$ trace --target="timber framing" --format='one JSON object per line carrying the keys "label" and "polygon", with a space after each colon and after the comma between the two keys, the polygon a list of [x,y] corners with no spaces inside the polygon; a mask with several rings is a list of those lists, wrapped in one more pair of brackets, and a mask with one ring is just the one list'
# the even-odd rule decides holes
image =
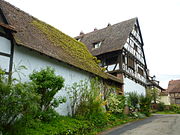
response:
{"label": "timber framing", "polygon": [[0,36],[1,36],[9,40],[10,40],[11,45],[10,46],[10,53],[6,53],[2,52],[1,51],[0,49],[0,56],[8,57],[9,58],[8,71],[6,68],[5,72],[6,76],[7,74],[9,79],[10,80],[12,76],[13,60],[14,50],[14,46],[15,42],[13,37],[12,32],[16,32],[15,28],[13,26],[9,25],[7,20],[3,13],[3,12],[0,7],[0,14],[2,18],[2,21],[4,22],[0,22],[0,26],[4,31],[5,33],[0,32]]}
{"label": "timber framing", "polygon": [[123,48],[123,53],[124,51],[125,55],[131,58],[133,58],[134,61],[138,64],[139,64],[144,68],[146,68],[144,64],[137,58],[125,48]]}
{"label": "timber framing", "polygon": [[[139,23],[137,18],[133,18],[133,19],[128,20],[114,25],[108,26],[105,28],[98,30],[85,34],[84,33],[76,37],[75,36],[75,40],[80,38],[82,43],[86,44],[86,45],[91,53],[98,58],[102,62],[101,65],[102,67],[106,68],[106,72],[107,72],[115,76],[117,76],[117,74],[121,74],[125,77],[126,77],[143,86],[147,87],[150,84],[149,79],[148,70],[145,57],[144,50],[143,48],[144,44]],[[101,41],[102,43],[100,47],[95,49],[94,50],[93,45],[94,41]]]}

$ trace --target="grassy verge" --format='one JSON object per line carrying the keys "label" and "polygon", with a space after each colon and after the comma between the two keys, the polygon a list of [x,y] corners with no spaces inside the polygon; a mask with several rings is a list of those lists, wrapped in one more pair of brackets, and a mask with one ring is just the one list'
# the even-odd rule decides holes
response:
{"label": "grassy verge", "polygon": [[176,112],[170,111],[158,111],[153,114],[178,114]]}
{"label": "grassy verge", "polygon": [[109,129],[113,128],[117,126],[120,126],[127,123],[138,120],[138,118],[127,118],[125,119],[117,119],[116,121],[112,121],[108,123],[105,127],[101,128],[97,128],[93,130],[95,131],[91,133],[96,133],[94,135]]}
{"label": "grassy verge", "polygon": [[77,118],[73,118],[66,116],[56,116],[56,118],[52,119],[49,121],[43,121],[39,119],[35,119],[31,117],[27,117],[20,120],[16,122],[12,129],[9,129],[8,132],[3,132],[7,135],[48,135],[46,134],[55,135],[95,135],[101,132],[111,128],[125,124],[129,122],[135,121],[141,119],[139,118],[135,118],[124,115],[119,116],[117,115],[110,115],[109,118],[108,122],[105,124],[99,125],[93,124],[93,122],[92,121],[82,120]]}

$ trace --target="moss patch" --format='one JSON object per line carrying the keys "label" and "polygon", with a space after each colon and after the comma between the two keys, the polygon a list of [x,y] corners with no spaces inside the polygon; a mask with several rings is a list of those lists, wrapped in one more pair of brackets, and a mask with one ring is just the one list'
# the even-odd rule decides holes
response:
{"label": "moss patch", "polygon": [[54,46],[60,46],[68,57],[70,56],[70,58],[68,62],[71,62],[68,64],[71,64],[82,69],[90,72],[100,76],[104,78],[107,78],[107,76],[103,73],[101,69],[98,65],[97,63],[97,59],[94,59],[94,58],[90,53],[87,48],[84,44],[68,36],[57,29],[41,21],[35,19],[35,20],[32,21],[32,25],[39,29],[47,38]]}

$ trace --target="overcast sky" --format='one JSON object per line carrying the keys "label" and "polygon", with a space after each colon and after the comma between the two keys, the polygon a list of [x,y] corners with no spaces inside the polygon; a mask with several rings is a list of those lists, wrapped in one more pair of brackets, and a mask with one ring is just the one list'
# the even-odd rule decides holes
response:
{"label": "overcast sky", "polygon": [[169,80],[176,79],[180,79],[180,17],[180,0],[5,0],[7,1],[39,19],[46,22],[51,25],[57,28],[68,35],[73,37],[78,36],[81,30],[85,33],[92,31],[95,27],[99,29],[106,27],[108,23],[114,24],[131,18],[138,17],[144,43],[144,48],[147,65],[150,70],[150,75],[156,75],[156,79],[160,79],[162,87],[166,88]]}

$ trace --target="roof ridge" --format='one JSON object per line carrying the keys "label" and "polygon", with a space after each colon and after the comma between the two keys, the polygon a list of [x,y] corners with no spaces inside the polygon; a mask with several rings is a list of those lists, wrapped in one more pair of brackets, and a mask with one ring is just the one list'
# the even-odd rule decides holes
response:
{"label": "roof ridge", "polygon": [[97,30],[86,33],[83,34],[78,36],[74,37],[75,38],[83,37],[85,35],[91,34],[91,33],[100,31],[108,28],[113,27],[122,23],[124,23],[131,20],[135,20],[139,18],[136,17],[122,21],[118,23],[116,23],[110,26],[105,27],[100,29],[97,29]]}

